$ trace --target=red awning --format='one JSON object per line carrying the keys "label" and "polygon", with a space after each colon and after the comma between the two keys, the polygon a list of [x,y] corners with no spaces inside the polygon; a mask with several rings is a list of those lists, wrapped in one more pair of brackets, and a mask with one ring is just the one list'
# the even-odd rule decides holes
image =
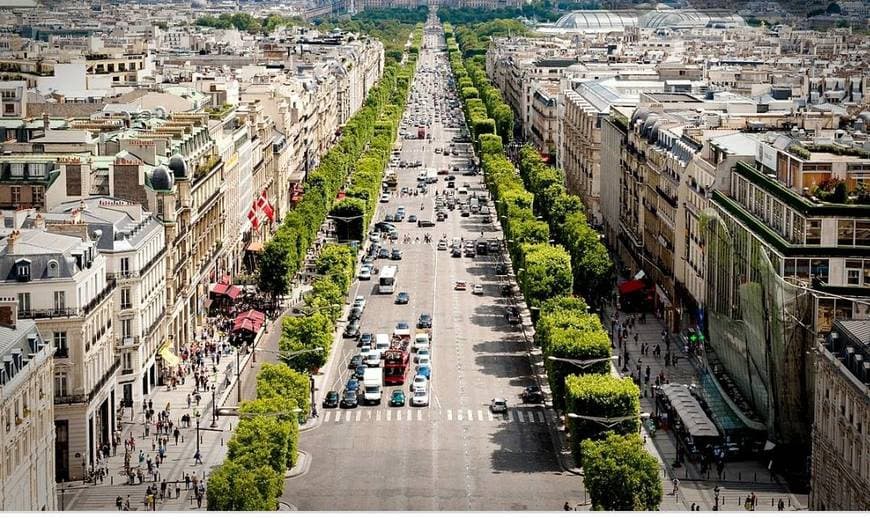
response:
{"label": "red awning", "polygon": [[620,295],[625,295],[636,292],[645,288],[645,283],[641,280],[630,280],[619,284],[618,289]]}
{"label": "red awning", "polygon": [[228,274],[224,274],[221,278],[221,283],[226,285],[228,286],[232,284],[232,279],[230,275]]}
{"label": "red awning", "polygon": [[224,295],[226,294],[229,287],[226,284],[222,283],[218,283],[212,288],[211,292],[217,294]]}
{"label": "red awning", "polygon": [[225,295],[231,299],[235,299],[238,298],[241,293],[241,289],[238,287],[233,285],[227,288]]}
{"label": "red awning", "polygon": [[255,322],[264,323],[266,318],[265,314],[259,311],[255,310],[249,310],[238,315],[234,318],[237,320],[247,319]]}
{"label": "red awning", "polygon": [[257,333],[260,326],[250,320],[246,319],[243,319],[235,322],[233,328],[233,332],[246,331],[253,333]]}

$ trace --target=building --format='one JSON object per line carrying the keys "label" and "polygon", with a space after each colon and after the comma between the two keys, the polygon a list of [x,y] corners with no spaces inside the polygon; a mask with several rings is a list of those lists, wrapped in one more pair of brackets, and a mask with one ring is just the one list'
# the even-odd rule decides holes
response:
{"label": "building", "polygon": [[84,471],[95,463],[98,446],[110,440],[117,408],[116,379],[120,363],[114,352],[113,308],[116,282],[107,276],[107,262],[90,236],[86,225],[76,218],[66,223],[48,225],[37,215],[34,229],[23,229],[19,227],[25,215],[15,213],[2,231],[0,262],[0,297],[16,298],[18,318],[35,320],[40,334],[52,342],[54,353],[54,379],[55,479],[67,481],[81,478]]}
{"label": "building", "polygon": [[26,81],[5,81],[0,83],[0,103],[2,103],[2,110],[0,110],[1,117],[24,117],[27,112]]}
{"label": "building", "polygon": [[53,348],[40,334],[33,319],[18,319],[17,298],[5,296],[0,298],[0,444],[4,454],[0,459],[0,509],[7,511],[54,511],[56,501],[54,477],[54,454],[55,442],[53,400]]}
{"label": "building", "polygon": [[834,323],[828,336],[820,341],[816,351],[815,366],[814,421],[812,431],[812,475],[809,508],[816,511],[859,510],[864,511],[870,509],[870,495],[866,492],[870,485],[870,383],[870,320],[842,320]]}

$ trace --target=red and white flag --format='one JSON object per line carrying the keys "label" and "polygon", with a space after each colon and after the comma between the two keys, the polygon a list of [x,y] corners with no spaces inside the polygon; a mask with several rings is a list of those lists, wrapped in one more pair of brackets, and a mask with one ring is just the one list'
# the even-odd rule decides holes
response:
{"label": "red and white flag", "polygon": [[257,201],[256,206],[270,221],[274,221],[274,210],[268,200],[266,191],[263,191]]}
{"label": "red and white flag", "polygon": [[254,230],[258,230],[259,228],[260,222],[257,209],[256,201],[249,210],[247,216]]}

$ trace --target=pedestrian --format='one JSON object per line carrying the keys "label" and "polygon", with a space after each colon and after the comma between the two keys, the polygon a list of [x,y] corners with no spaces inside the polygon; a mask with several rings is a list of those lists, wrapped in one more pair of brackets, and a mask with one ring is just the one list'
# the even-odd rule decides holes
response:
{"label": "pedestrian", "polygon": [[174,483],[175,497],[177,499],[179,499],[181,490],[177,483],[178,482]]}
{"label": "pedestrian", "polygon": [[202,504],[203,497],[202,493],[199,493],[196,498],[198,508],[201,508]]}
{"label": "pedestrian", "polygon": [[128,494],[124,502],[123,510],[128,511],[130,510],[130,495]]}
{"label": "pedestrian", "polygon": [[785,508],[785,503],[783,499],[781,497],[778,502],[777,507],[778,511],[783,511]]}
{"label": "pedestrian", "polygon": [[194,456],[195,464],[202,464],[201,458],[201,454],[199,450],[197,450]]}
{"label": "pedestrian", "polygon": [[191,478],[189,474],[185,474],[185,478],[184,476],[185,482],[185,489],[188,490],[189,490],[191,481]]}
{"label": "pedestrian", "polygon": [[121,496],[119,494],[116,499],[116,507],[117,507],[119,511],[121,511],[123,507],[123,500]]}
{"label": "pedestrian", "polygon": [[572,509],[570,506],[568,501],[566,501],[563,507],[563,510],[566,511],[571,511]]}
{"label": "pedestrian", "polygon": [[677,495],[679,491],[679,482],[678,478],[674,478],[672,481],[673,485],[673,490],[672,495]]}

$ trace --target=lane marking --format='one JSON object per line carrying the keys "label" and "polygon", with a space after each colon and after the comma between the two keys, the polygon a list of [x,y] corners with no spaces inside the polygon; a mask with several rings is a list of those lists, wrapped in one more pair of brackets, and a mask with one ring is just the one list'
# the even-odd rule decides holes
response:
{"label": "lane marking", "polygon": [[345,414],[345,421],[351,421],[352,412],[351,410],[347,410]]}
{"label": "lane marking", "polygon": [[539,422],[544,423],[545,421],[545,416],[543,412],[542,411],[538,411],[537,413],[538,419]]}
{"label": "lane marking", "polygon": [[357,414],[356,412],[356,421],[358,422],[360,421],[362,416],[362,412],[358,412]]}
{"label": "lane marking", "polygon": [[530,411],[528,413],[528,420],[530,423],[534,423],[535,421],[534,412]]}
{"label": "lane marking", "polygon": [[452,410],[448,409],[447,412],[447,419],[450,421],[452,421]]}
{"label": "lane marking", "polygon": [[341,413],[339,410],[335,415],[335,422],[339,422],[341,418]]}
{"label": "lane marking", "polygon": [[387,410],[386,413],[386,421],[391,421],[391,410]]}
{"label": "lane marking", "polygon": [[402,419],[402,415],[401,410],[397,410],[396,416],[396,420],[399,421],[403,420]]}
{"label": "lane marking", "polygon": [[482,410],[478,410],[477,414],[478,416],[478,421],[482,421],[484,420],[483,416],[483,412]]}
{"label": "lane marking", "polygon": [[521,411],[517,410],[518,411],[515,411],[517,418],[520,423],[521,423],[525,422],[523,413]]}
{"label": "lane marking", "polygon": [[473,421],[473,416],[472,411],[473,410],[469,409],[467,411],[468,420],[471,421]]}
{"label": "lane marking", "polygon": [[458,421],[462,421],[463,419],[463,414],[462,410],[458,410],[457,413],[457,419]]}
{"label": "lane marking", "polygon": [[327,422],[329,422],[332,415],[332,412],[330,411],[326,411],[328,412],[324,413],[324,423]]}
{"label": "lane marking", "polygon": [[[421,421],[423,417],[422,416],[422,410],[418,410],[417,415],[417,421]],[[410,409],[409,411],[409,416],[410,414]],[[410,416],[409,417],[410,419]]]}

